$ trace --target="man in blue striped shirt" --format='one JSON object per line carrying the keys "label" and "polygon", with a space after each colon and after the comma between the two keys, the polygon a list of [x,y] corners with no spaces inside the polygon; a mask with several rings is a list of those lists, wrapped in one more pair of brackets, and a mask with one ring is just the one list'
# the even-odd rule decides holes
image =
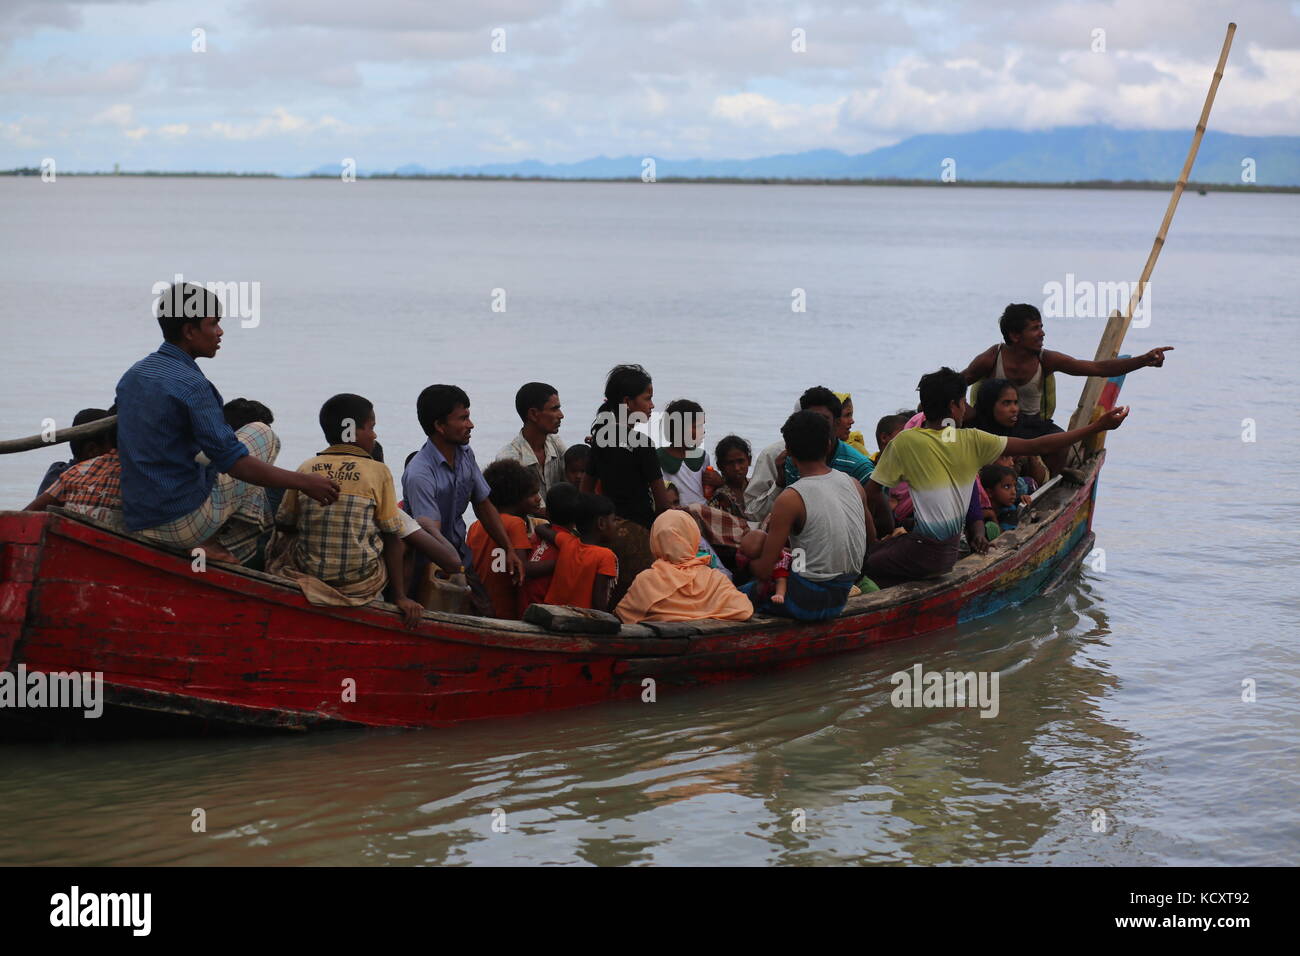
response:
{"label": "man in blue striped shirt", "polygon": [[117,384],[118,444],[122,465],[122,494],[126,529],[158,542],[182,548],[203,547],[209,557],[219,560],[239,561],[221,542],[222,526],[239,511],[251,508],[262,487],[297,489],[322,504],[332,504],[340,491],[335,483],[322,475],[305,475],[272,466],[278,443],[269,427],[256,422],[242,430],[243,442],[224,420],[221,395],[196,365],[197,357],[213,358],[221,345],[220,305],[216,295],[200,286],[179,282],[162,293],[154,310],[165,340],[159,349],[133,365]]}

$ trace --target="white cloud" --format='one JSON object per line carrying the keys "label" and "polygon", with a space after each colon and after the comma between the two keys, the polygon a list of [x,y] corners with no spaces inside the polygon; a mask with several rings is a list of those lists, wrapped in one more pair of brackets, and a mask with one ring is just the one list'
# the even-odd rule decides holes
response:
{"label": "white cloud", "polygon": [[[1106,123],[1127,127],[1190,128],[1200,109],[1226,18],[1217,0],[1009,0],[996,6],[955,0],[804,0],[793,6],[786,0],[485,0],[470,5],[412,0],[210,0],[203,12],[209,52],[189,52],[191,13],[180,0],[113,4],[0,0],[0,94],[17,94],[0,100],[0,167],[19,161],[34,143],[77,142],[89,168],[110,168],[127,137],[140,147],[129,158],[154,168],[311,169],[340,155],[366,156],[369,167],[457,165],[516,158],[568,161],[599,155],[743,157],[821,147],[861,152],[919,133]],[[1300,7],[1262,0],[1235,0],[1240,30],[1211,125],[1218,130],[1250,134],[1296,134],[1300,122]],[[491,54],[489,29],[508,30],[508,54]],[[1106,29],[1107,52],[1091,52],[1092,29]],[[807,53],[791,51],[790,33],[806,30]],[[22,123],[10,100],[43,124]]]}

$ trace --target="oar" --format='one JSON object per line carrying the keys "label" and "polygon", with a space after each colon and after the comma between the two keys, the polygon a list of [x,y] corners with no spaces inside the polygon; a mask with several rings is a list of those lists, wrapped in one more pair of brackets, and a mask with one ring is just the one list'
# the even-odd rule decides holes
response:
{"label": "oar", "polygon": [[23,438],[0,441],[0,454],[7,454],[42,448],[61,443],[90,437],[108,430],[117,423],[117,415],[112,415],[95,421],[58,430],[51,436],[39,434]]}
{"label": "oar", "polygon": [[[1097,361],[1109,360],[1117,356],[1131,322],[1133,314],[1141,299],[1163,246],[1177,206],[1186,185],[1201,143],[1219,84],[1222,77],[1236,27],[1236,23],[1229,23],[1221,52],[1189,151],[1179,178],[1174,187],[1168,207],[1139,281],[1131,296],[1126,312],[1123,316],[1117,311],[1111,315],[1103,332],[1095,357]],[[1085,384],[1078,406],[1070,421],[1070,430],[1085,425],[1092,419],[1106,379],[1099,377],[1090,377]],[[1074,446],[1081,459],[1084,453],[1082,444]]]}

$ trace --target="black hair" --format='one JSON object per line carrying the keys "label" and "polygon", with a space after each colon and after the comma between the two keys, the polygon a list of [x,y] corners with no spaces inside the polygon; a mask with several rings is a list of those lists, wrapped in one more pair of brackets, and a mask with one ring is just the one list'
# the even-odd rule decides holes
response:
{"label": "black hair", "polygon": [[206,318],[221,317],[220,301],[215,293],[201,286],[184,282],[171,284],[159,296],[154,308],[154,314],[159,324],[165,341],[175,343],[182,341],[184,325],[192,323],[199,324]]}
{"label": "black hair", "polygon": [[979,474],[979,481],[986,491],[996,487],[1006,476],[1017,477],[1013,469],[1003,465],[991,464],[981,467]]}
{"label": "black hair", "polygon": [[603,495],[582,493],[579,497],[576,510],[575,528],[580,536],[591,532],[600,518],[615,514],[615,509],[612,500]]}
{"label": "black hair", "polygon": [[456,385],[435,384],[423,389],[417,400],[417,415],[420,426],[427,436],[432,436],[435,432],[435,425],[443,421],[459,406],[470,407],[468,395]]}
{"label": "black hair", "polygon": [[[116,447],[116,424],[107,430],[95,435],[69,441],[69,447],[74,459],[79,461],[82,457],[82,453],[88,445],[99,442],[109,448]],[[104,419],[117,413],[115,404],[111,409],[88,408],[78,411],[73,417],[72,426],[77,426]]]}
{"label": "black hair", "polygon": [[1041,322],[1042,317],[1039,309],[1032,304],[1022,303],[1020,304],[1008,304],[1001,316],[999,322],[1001,332],[1005,341],[1010,344],[1010,335],[1021,333],[1030,322],[1036,320]]}
{"label": "black hair", "polygon": [[832,434],[831,423],[818,413],[807,410],[793,413],[780,429],[789,455],[797,461],[825,461]]}
{"label": "black hair", "polygon": [[270,409],[263,403],[254,400],[250,400],[240,397],[227,402],[223,407],[223,416],[228,425],[234,430],[255,422],[261,422],[271,426],[274,421],[274,416]]}
{"label": "black hair", "polygon": [[715,462],[720,464],[725,455],[737,450],[743,451],[746,456],[752,460],[752,452],[750,444],[744,439],[732,433],[719,440],[715,448]]}
{"label": "black hair", "polygon": [[585,443],[580,443],[569,446],[566,450],[563,457],[563,464],[566,470],[580,464],[585,468],[588,464],[590,459],[590,447]]}
{"label": "black hair", "polygon": [[639,364],[616,365],[608,374],[604,391],[605,403],[601,410],[609,411],[629,397],[639,396],[649,388],[652,383],[651,375]]}
{"label": "black hair", "polygon": [[490,500],[500,510],[514,507],[537,492],[539,488],[539,481],[535,473],[516,460],[510,459],[502,459],[493,462],[483,469],[482,473],[490,488]]}
{"label": "black hair", "polygon": [[689,433],[694,431],[686,427],[688,422],[694,425],[696,415],[703,416],[705,411],[699,403],[689,399],[680,398],[670,402],[665,409],[661,427],[664,438],[668,447],[680,447],[685,444]]}
{"label": "black hair", "polygon": [[840,419],[842,412],[842,404],[837,396],[829,389],[823,386],[816,386],[806,390],[800,398],[799,402],[801,410],[807,410],[814,407],[826,407],[831,413],[833,419]]}
{"label": "black hair", "polygon": [[883,416],[878,422],[875,429],[875,438],[878,446],[883,446],[885,436],[890,435],[906,424],[914,413],[896,413]]}
{"label": "black hair", "polygon": [[922,376],[918,385],[922,409],[927,421],[941,421],[949,416],[949,407],[952,402],[960,401],[965,392],[965,381],[961,374],[946,366],[936,371]]}
{"label": "black hair", "polygon": [[558,391],[552,386],[539,382],[529,382],[519,388],[515,398],[515,408],[522,422],[527,423],[528,419],[527,414],[530,409],[543,409],[552,395],[558,395]]}
{"label": "black hair", "polygon": [[418,449],[409,453],[406,457],[404,463],[404,469],[409,465],[411,461],[418,453]]}
{"label": "black hair", "polygon": [[977,390],[975,405],[975,427],[999,435],[1008,434],[1008,429],[998,423],[994,412],[997,401],[1007,388],[1015,389],[1014,384],[1005,378],[994,378],[983,381]]}
{"label": "black hair", "polygon": [[[332,445],[355,440],[355,433],[364,427],[374,413],[374,407],[370,401],[361,396],[349,393],[340,393],[330,398],[322,405],[319,416],[319,424],[328,443]],[[346,439],[343,434],[351,422],[351,439]]]}
{"label": "black hair", "polygon": [[552,523],[558,525],[571,526],[577,517],[578,507],[581,493],[576,486],[568,482],[557,482],[548,489],[545,497],[545,501],[548,517]]}
{"label": "black hair", "polygon": [[384,453],[383,448],[379,441],[375,440],[370,453],[372,458],[377,461],[383,463],[384,461]]}
{"label": "black hair", "polygon": [[[615,366],[608,374],[604,391],[604,400],[597,410],[597,415],[591,426],[591,435],[600,435],[608,420],[606,416],[616,412],[617,406],[623,403],[626,398],[638,396],[647,390],[652,384],[651,376],[641,365],[634,364]],[[619,439],[621,443],[626,437],[620,428]]]}

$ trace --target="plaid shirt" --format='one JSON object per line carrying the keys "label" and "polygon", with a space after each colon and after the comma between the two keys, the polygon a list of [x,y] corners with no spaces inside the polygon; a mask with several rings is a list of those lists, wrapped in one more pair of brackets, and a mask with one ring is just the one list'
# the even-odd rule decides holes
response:
{"label": "plaid shirt", "polygon": [[385,464],[375,460],[358,446],[350,444],[333,445],[298,468],[298,473],[323,474],[337,482],[341,490],[339,499],[333,505],[323,506],[294,489],[287,490],[276,517],[277,527],[298,529],[288,545],[288,563],[297,570],[327,583],[347,584],[365,579],[374,574],[383,554],[382,532],[400,534],[403,526],[397,515],[397,501],[391,473]]}
{"label": "plaid shirt", "polygon": [[122,511],[121,480],[121,462],[118,451],[114,449],[95,458],[73,465],[65,470],[46,491],[69,510],[85,514],[97,520],[106,520],[110,513]]}

